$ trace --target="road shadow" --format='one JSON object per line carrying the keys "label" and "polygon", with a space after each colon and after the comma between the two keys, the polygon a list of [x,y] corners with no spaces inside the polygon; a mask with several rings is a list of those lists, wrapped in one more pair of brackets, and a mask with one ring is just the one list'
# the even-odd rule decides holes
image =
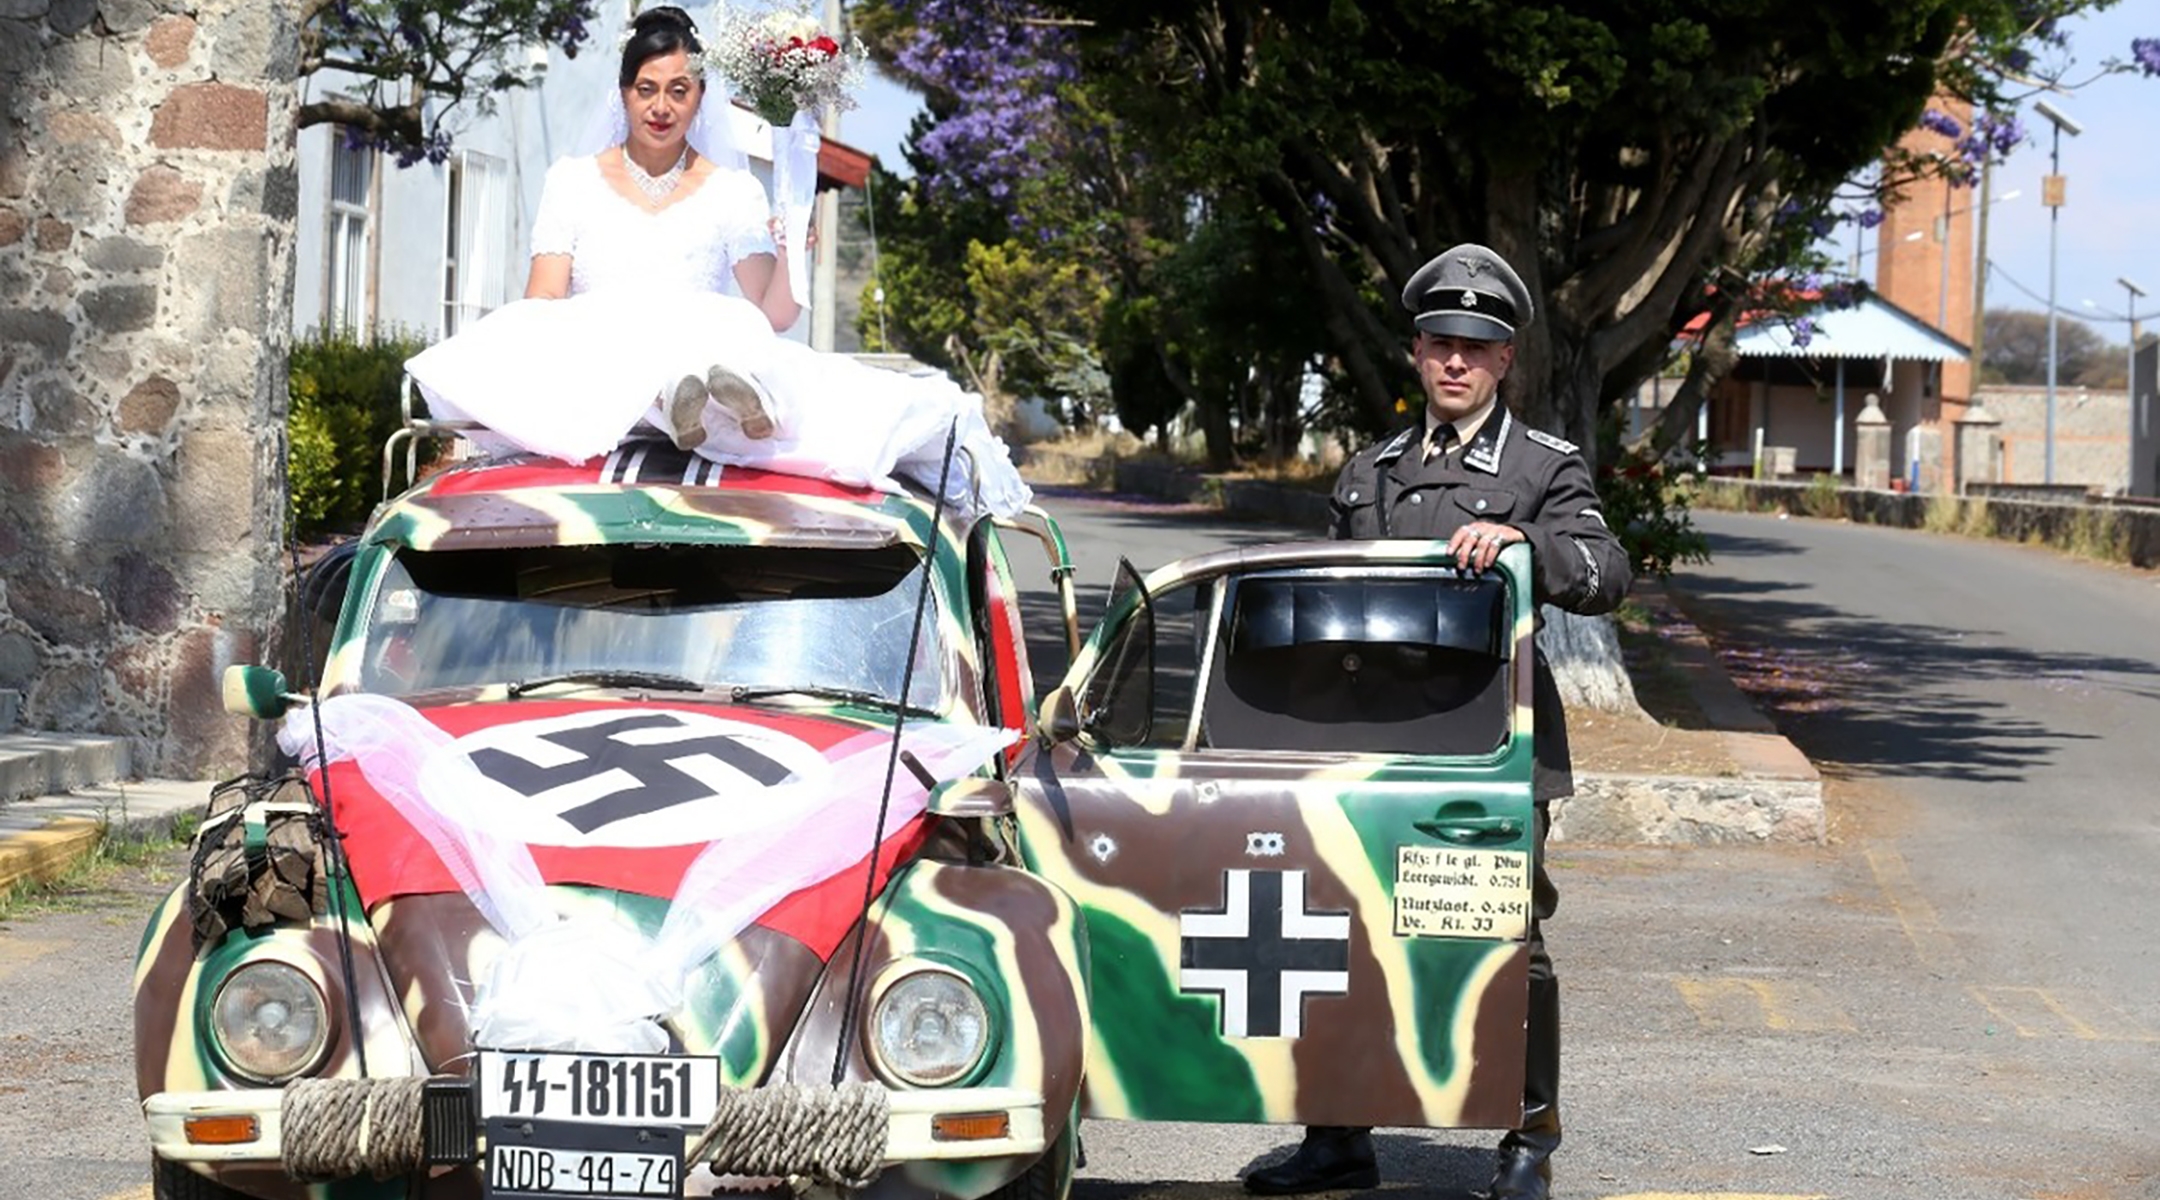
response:
{"label": "road shadow", "polygon": [[[2100,737],[2090,730],[2051,723],[2049,693],[2096,686],[2095,677],[2120,676],[2103,686],[2133,696],[2159,700],[2151,662],[2136,657],[2031,650],[1997,643],[2002,631],[1890,623],[1801,598],[1797,583],[1739,579],[1717,565],[1747,556],[1789,556],[1790,548],[1770,539],[1710,533],[1711,563],[1674,575],[1667,586],[1688,616],[1707,632],[1727,673],[1810,759],[1864,768],[1873,773],[1983,782],[2020,782],[2046,769],[2061,746]],[[2000,698],[2002,690],[1999,684],[2031,692],[2014,700]]]}
{"label": "road shadow", "polygon": [[[1073,528],[1066,530],[1077,568],[1074,577],[1078,629],[1083,640],[1101,619],[1109,602],[1118,557],[1124,554],[1143,575],[1166,563],[1128,550],[1135,542],[1115,536],[1121,530],[1152,537],[1170,523],[1209,526],[1218,532],[1222,547],[1321,538],[1324,531],[1278,523],[1237,520],[1212,507],[1138,496],[1041,485],[1035,489],[1037,503],[1063,522],[1067,513],[1083,514],[1092,536],[1084,546]],[[1045,576],[1042,553],[1024,539],[1008,535],[1006,541],[1015,579],[1021,589],[1020,604],[1030,665],[1039,698],[1057,685],[1070,667],[1061,606],[1054,588]]]}
{"label": "road shadow", "polygon": [[[1342,1191],[1317,1194],[1335,1197],[1383,1194],[1389,1197],[1415,1197],[1419,1200],[1466,1200],[1480,1194],[1491,1181],[1495,1152],[1488,1146],[1447,1144],[1414,1134],[1376,1133],[1375,1142],[1383,1183],[1377,1191]],[[1142,1181],[1088,1179],[1084,1169],[1071,1187],[1073,1200],[1243,1200],[1247,1195],[1237,1178],[1215,1181],[1164,1180]],[[1253,1170],[1278,1164],[1294,1153],[1297,1143],[1294,1137],[1276,1150],[1255,1157],[1237,1172],[1239,1178]]]}

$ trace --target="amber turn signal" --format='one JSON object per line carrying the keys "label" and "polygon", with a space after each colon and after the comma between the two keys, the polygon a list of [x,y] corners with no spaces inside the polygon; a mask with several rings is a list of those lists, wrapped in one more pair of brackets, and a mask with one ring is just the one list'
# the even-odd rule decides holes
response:
{"label": "amber turn signal", "polygon": [[932,1135],[938,1141],[974,1141],[998,1139],[1009,1136],[1010,1116],[1006,1111],[986,1112],[935,1115],[932,1119]]}
{"label": "amber turn signal", "polygon": [[199,1145],[232,1145],[257,1141],[260,1135],[257,1118],[251,1115],[235,1116],[207,1116],[186,1118],[184,1122],[185,1135],[189,1143]]}

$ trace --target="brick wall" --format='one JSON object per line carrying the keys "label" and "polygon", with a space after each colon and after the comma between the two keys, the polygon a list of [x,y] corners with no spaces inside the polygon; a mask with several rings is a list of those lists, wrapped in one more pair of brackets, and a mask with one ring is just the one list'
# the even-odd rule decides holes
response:
{"label": "brick wall", "polygon": [[208,773],[240,764],[245,726],[221,713],[216,685],[223,665],[260,656],[276,622],[283,505],[284,366],[291,295],[290,253],[295,195],[292,125],[298,45],[290,6],[237,0],[192,4],[170,0],[10,0],[0,13],[0,351],[0,687],[22,690],[27,727],[129,736],[139,765],[156,773]]}

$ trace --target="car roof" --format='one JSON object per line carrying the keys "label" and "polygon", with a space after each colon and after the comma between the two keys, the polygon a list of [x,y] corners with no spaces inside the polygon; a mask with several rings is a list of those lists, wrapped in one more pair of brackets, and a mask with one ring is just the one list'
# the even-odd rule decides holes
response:
{"label": "car roof", "polygon": [[792,474],[712,463],[663,446],[628,457],[622,452],[580,464],[530,456],[474,461],[436,474],[386,505],[371,527],[367,539],[427,550],[625,543],[794,546],[839,549],[871,549],[898,544],[925,545],[932,518],[930,503],[920,498]]}

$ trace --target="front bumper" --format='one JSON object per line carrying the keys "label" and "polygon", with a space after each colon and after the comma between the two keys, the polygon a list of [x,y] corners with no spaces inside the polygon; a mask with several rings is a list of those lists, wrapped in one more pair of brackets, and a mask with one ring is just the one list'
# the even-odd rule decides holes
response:
{"label": "front bumper", "polygon": [[[1021,1088],[965,1087],[939,1090],[888,1090],[888,1121],[883,1159],[885,1165],[926,1160],[958,1160],[1040,1155],[1046,1146],[1042,1095]],[[215,1164],[283,1164],[287,1139],[305,1132],[286,1129],[283,1089],[259,1088],[216,1091],[156,1093],[142,1103],[154,1155],[167,1161]],[[424,1114],[431,1162],[477,1161],[484,1148],[477,1121],[468,1119],[463,1130],[443,1128],[440,1105],[430,1103]],[[224,1121],[226,1131],[252,1120],[253,1136],[237,1141],[206,1142],[192,1131],[211,1129],[205,1122]],[[946,1130],[959,1127],[1002,1129],[1001,1136],[953,1136]],[[470,1145],[470,1154],[438,1157],[433,1147]],[[714,1170],[729,1174],[733,1164],[713,1161]],[[432,1083],[431,1088],[454,1087],[463,1082],[443,1080]],[[759,1089],[750,1090],[751,1103],[758,1103]],[[411,1169],[421,1170],[428,1164],[415,1160]]]}

